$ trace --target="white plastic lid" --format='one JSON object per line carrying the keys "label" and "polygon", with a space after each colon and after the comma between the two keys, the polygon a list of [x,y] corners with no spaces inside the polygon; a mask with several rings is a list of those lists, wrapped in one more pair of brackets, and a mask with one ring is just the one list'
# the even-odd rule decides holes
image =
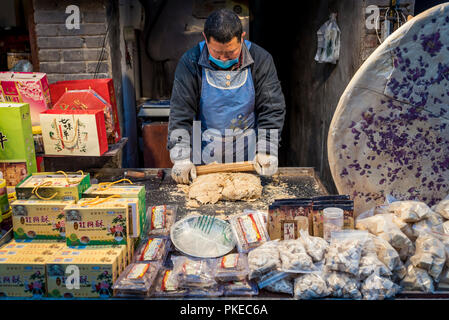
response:
{"label": "white plastic lid", "polygon": [[331,207],[329,208],[325,208],[323,211],[323,215],[328,218],[335,219],[343,217],[344,212],[342,209],[338,208]]}

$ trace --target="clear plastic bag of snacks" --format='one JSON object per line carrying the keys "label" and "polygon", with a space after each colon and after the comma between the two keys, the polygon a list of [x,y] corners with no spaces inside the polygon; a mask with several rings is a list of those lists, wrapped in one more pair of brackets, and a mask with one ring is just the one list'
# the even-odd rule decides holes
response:
{"label": "clear plastic bag of snacks", "polygon": [[224,291],[223,295],[226,296],[253,296],[258,295],[259,291],[257,286],[254,282],[247,280],[242,280],[240,281],[234,281],[226,283],[223,286]]}
{"label": "clear plastic bag of snacks", "polygon": [[250,271],[248,276],[249,280],[260,277],[265,274],[273,270],[277,270],[281,268],[281,263],[278,246],[279,244],[279,240],[273,240],[265,243],[259,247],[253,250],[248,253],[248,263]]}
{"label": "clear plastic bag of snacks", "polygon": [[217,285],[215,278],[217,267],[217,259],[202,259],[190,258],[183,256],[172,256],[173,267],[173,271],[177,276],[178,281],[181,288],[208,288]]}
{"label": "clear plastic bag of snacks", "polygon": [[229,254],[219,259],[218,260],[216,274],[216,280],[222,282],[241,281],[245,280],[249,273],[248,260],[247,255],[242,253],[235,253],[233,254]]}
{"label": "clear plastic bag of snacks", "polygon": [[237,243],[237,247],[239,252],[246,253],[255,248],[270,240],[265,224],[263,215],[259,212],[250,212],[248,211],[241,214],[235,216],[230,219],[230,222],[233,233]]}
{"label": "clear plastic bag of snacks", "polygon": [[206,298],[219,297],[223,295],[224,291],[223,286],[217,284],[213,286],[208,288],[192,288],[188,290],[185,297],[189,297],[187,298],[193,297]]}
{"label": "clear plastic bag of snacks", "polygon": [[169,252],[171,247],[171,243],[170,239],[163,237],[154,236],[150,236],[145,238],[140,245],[137,250],[134,258],[135,262],[142,262],[159,261],[163,264]]}
{"label": "clear plastic bag of snacks", "polygon": [[151,262],[147,263],[133,263],[127,266],[116,281],[112,287],[114,291],[114,296],[120,297],[127,296],[147,296],[161,266],[160,262]]}
{"label": "clear plastic bag of snacks", "polygon": [[177,210],[177,206],[169,205],[161,205],[157,206],[153,206],[148,208],[147,213],[147,218],[148,224],[147,228],[148,232],[148,235],[157,236],[155,235],[164,236],[169,236],[171,227],[176,221]]}
{"label": "clear plastic bag of snacks", "polygon": [[178,279],[176,274],[170,269],[162,268],[159,273],[154,283],[152,292],[152,296],[157,297],[182,297],[187,295],[187,289],[180,288]]}

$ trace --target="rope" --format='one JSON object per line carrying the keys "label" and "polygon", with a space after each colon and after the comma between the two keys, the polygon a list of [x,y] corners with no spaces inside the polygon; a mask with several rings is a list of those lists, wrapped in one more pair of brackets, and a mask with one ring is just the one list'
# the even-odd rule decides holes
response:
{"label": "rope", "polygon": [[99,183],[98,191],[104,191],[109,189],[112,185],[125,181],[131,183],[129,184],[133,184],[133,182],[128,179],[124,178],[126,179],[121,179],[114,182],[107,182]]}
{"label": "rope", "polygon": [[106,202],[111,199],[114,198],[120,198],[120,195],[114,194],[116,195],[112,195],[105,198],[97,199],[98,198],[94,199],[98,201],[94,202],[96,201],[88,201],[88,203],[87,204],[83,203],[88,206],[92,206],[100,204]]}
{"label": "rope", "polygon": [[68,184],[76,184],[80,183],[83,179],[85,175],[83,171],[81,170],[76,171],[76,173],[81,173],[82,178],[78,180],[74,180],[70,181],[67,173],[61,170],[60,170],[55,173],[60,173],[64,175]]}
{"label": "rope", "polygon": [[33,188],[32,193],[33,194],[35,194],[39,199],[44,200],[52,200],[58,193],[56,192],[51,196],[47,198],[42,196],[38,194],[38,190],[40,187],[47,186],[51,186],[52,184],[52,182],[50,181],[45,181],[38,185]]}

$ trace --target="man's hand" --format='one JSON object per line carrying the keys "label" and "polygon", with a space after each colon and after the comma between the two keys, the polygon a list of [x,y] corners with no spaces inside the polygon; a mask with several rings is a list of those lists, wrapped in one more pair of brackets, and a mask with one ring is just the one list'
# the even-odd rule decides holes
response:
{"label": "man's hand", "polygon": [[254,162],[254,166],[258,174],[264,176],[271,176],[275,174],[278,170],[278,158],[275,156],[262,153],[258,153],[255,157]]}
{"label": "man's hand", "polygon": [[188,184],[189,182],[189,174],[194,180],[196,177],[196,168],[194,164],[188,159],[184,159],[184,160],[175,161],[173,167],[171,171],[171,175],[174,180],[178,183]]}

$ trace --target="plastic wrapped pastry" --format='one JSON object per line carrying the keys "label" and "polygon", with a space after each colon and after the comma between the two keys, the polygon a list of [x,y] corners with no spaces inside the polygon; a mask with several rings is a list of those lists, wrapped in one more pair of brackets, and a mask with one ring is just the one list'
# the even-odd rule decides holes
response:
{"label": "plastic wrapped pastry", "polygon": [[326,277],[326,283],[328,287],[331,296],[335,297],[344,298],[358,299],[362,299],[362,295],[359,290],[360,284],[355,277],[350,276],[349,274],[337,272],[328,272],[325,277]]}
{"label": "plastic wrapped pastry", "polygon": [[444,231],[444,221],[443,217],[439,214],[435,212],[431,212],[426,219],[424,219],[414,224],[413,225],[413,231],[418,235],[421,233],[427,233],[432,232],[434,231],[443,233]]}
{"label": "plastic wrapped pastry", "polygon": [[372,274],[362,283],[361,287],[361,291],[364,300],[381,300],[390,298],[395,296],[400,291],[400,287],[387,278],[378,276],[377,274]]}
{"label": "plastic wrapped pastry", "polygon": [[257,295],[259,291],[257,286],[254,282],[246,280],[241,280],[243,281],[235,281],[224,284],[223,288],[224,290],[224,296],[253,296]]}
{"label": "plastic wrapped pastry", "polygon": [[449,200],[442,200],[435,206],[434,211],[446,219],[449,219]]}
{"label": "plastic wrapped pastry", "polygon": [[155,284],[153,288],[152,296],[157,297],[181,297],[186,295],[187,290],[179,287],[179,282],[176,274],[172,270],[163,268],[160,271],[158,276],[155,281]]}
{"label": "plastic wrapped pastry", "polygon": [[273,240],[265,243],[259,247],[253,250],[248,253],[248,263],[250,271],[248,277],[250,280],[261,276],[266,273],[280,268],[281,264],[278,247],[279,243],[279,240]]}
{"label": "plastic wrapped pastry", "polygon": [[398,252],[385,240],[377,236],[370,234],[370,238],[373,240],[376,250],[377,256],[382,263],[393,273],[393,279],[396,281],[402,280],[406,274],[406,270],[404,265],[399,256]]}
{"label": "plastic wrapped pastry", "polygon": [[392,213],[401,218],[404,222],[409,223],[414,223],[419,221],[427,217],[431,210],[425,203],[418,201],[397,201],[390,204],[387,210]]}
{"label": "plastic wrapped pastry", "polygon": [[283,293],[291,295],[295,294],[294,293],[294,288],[292,280],[288,277],[283,279],[282,279],[264,287],[265,290],[276,293]]}
{"label": "plastic wrapped pastry", "polygon": [[223,257],[218,260],[216,275],[216,280],[222,282],[241,281],[245,280],[249,272],[248,262],[248,258],[246,254],[240,253],[233,254],[229,254]]}
{"label": "plastic wrapped pastry", "polygon": [[416,242],[416,253],[410,259],[410,260],[414,267],[420,268],[428,272],[428,273],[433,279],[437,280],[442,271],[446,261],[446,255],[445,248],[442,242],[435,237],[430,234],[421,233]]}
{"label": "plastic wrapped pastry", "polygon": [[411,263],[406,265],[407,270],[407,274],[400,284],[404,291],[420,291],[426,293],[433,293],[434,291],[433,279],[425,270],[415,267]]}
{"label": "plastic wrapped pastry", "polygon": [[320,298],[325,297],[329,295],[329,291],[325,280],[322,274],[316,273],[308,273],[310,274],[305,274],[298,277],[294,280],[294,295],[295,299],[307,299]]}
{"label": "plastic wrapped pastry", "polygon": [[310,236],[305,230],[300,230],[300,237],[299,239],[305,248],[309,256],[312,258],[313,262],[319,262],[323,260],[327,249],[328,249],[329,245],[327,241],[320,237],[316,237]]}
{"label": "plastic wrapped pastry", "polygon": [[217,259],[196,259],[190,258],[183,256],[172,256],[173,267],[173,271],[178,278],[180,288],[206,288],[211,287],[217,284],[215,280],[215,276],[217,264]]}
{"label": "plastic wrapped pastry", "polygon": [[367,278],[373,274],[377,274],[381,276],[391,276],[392,272],[380,261],[375,253],[371,253],[364,256],[360,259],[360,261],[358,277],[361,281]]}
{"label": "plastic wrapped pastry", "polygon": [[284,240],[279,243],[278,247],[280,258],[282,263],[281,267],[282,271],[289,272],[295,272],[299,273],[304,272],[308,272],[316,270],[311,257],[307,254],[306,250],[302,244],[299,240]]}

